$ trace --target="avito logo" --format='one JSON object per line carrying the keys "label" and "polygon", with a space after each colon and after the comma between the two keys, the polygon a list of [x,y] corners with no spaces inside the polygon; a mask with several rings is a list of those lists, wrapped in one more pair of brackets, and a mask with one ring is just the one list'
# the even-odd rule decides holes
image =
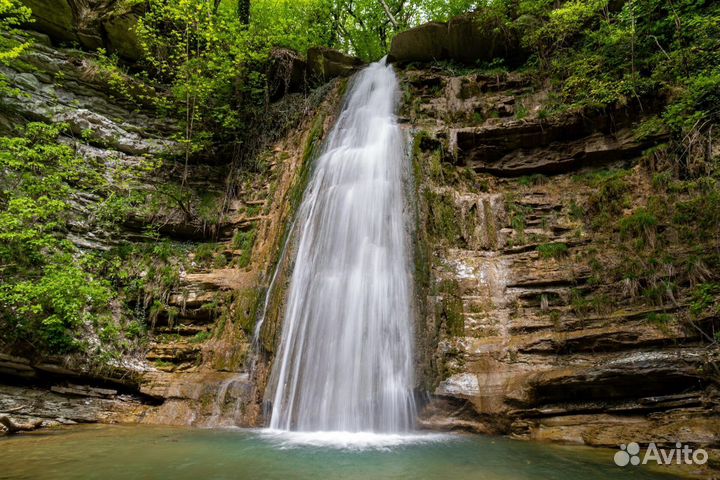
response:
{"label": "avito logo", "polygon": [[704,449],[694,449],[677,441],[676,448],[666,449],[659,449],[655,443],[650,443],[641,459],[641,449],[639,444],[635,442],[629,443],[620,445],[620,450],[614,454],[614,460],[617,465],[623,467],[629,465],[636,466],[642,464],[644,465],[653,462],[659,465],[668,465],[673,463],[677,464],[700,465],[707,463],[708,455]]}

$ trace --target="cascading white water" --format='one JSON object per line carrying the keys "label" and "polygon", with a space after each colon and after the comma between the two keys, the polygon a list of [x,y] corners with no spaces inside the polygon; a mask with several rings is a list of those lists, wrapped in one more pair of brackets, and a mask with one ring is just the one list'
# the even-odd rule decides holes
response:
{"label": "cascading white water", "polygon": [[340,115],[316,164],[298,214],[296,232],[297,251],[286,304],[282,334],[266,398],[272,405],[270,428],[281,430],[369,432],[403,432],[412,428],[415,406],[412,393],[413,369],[412,290],[404,189],[407,166],[403,136],[394,114],[398,93],[398,83],[393,69],[383,61],[369,65],[355,77]]}

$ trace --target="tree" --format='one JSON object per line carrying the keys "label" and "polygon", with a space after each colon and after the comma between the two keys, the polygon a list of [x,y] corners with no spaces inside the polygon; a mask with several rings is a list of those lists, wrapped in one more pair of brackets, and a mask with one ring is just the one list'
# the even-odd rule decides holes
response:
{"label": "tree", "polygon": [[237,5],[237,13],[241,24],[246,25],[250,24],[250,17],[251,9],[250,0],[238,0]]}

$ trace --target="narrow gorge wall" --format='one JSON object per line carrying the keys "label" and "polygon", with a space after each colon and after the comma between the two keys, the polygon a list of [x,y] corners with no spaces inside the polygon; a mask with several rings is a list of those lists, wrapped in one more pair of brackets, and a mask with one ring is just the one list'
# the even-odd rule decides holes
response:
{"label": "narrow gorge wall", "polygon": [[[640,134],[637,126],[653,111],[649,101],[644,114],[630,110],[547,116],[548,93],[520,74],[457,73],[439,66],[420,70],[406,66],[400,73],[405,90],[403,114],[414,132],[414,163],[419,209],[416,266],[420,304],[425,308],[418,327],[420,377],[432,395],[420,417],[423,427],[508,434],[516,438],[573,442],[614,448],[622,442],[681,442],[710,449],[717,460],[720,425],[717,383],[717,349],[709,346],[716,318],[691,315],[692,287],[698,280],[684,275],[682,265],[693,261],[692,246],[675,237],[661,236],[677,227],[633,228],[632,221],[662,201],[680,204],[687,198],[661,195],[653,171],[652,147],[664,140],[664,133]],[[699,237],[693,251],[712,254],[716,247],[712,236]]]}

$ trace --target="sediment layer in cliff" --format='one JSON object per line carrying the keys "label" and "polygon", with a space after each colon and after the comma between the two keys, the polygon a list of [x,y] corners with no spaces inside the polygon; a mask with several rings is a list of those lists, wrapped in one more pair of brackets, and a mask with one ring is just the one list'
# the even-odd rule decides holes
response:
{"label": "sediment layer in cliff", "polygon": [[[518,72],[487,76],[478,70],[456,75],[451,69],[406,67],[401,71],[407,99],[402,110],[415,134],[414,165],[418,203],[417,271],[421,310],[418,331],[419,376],[434,395],[421,415],[423,427],[507,434],[517,438],[571,442],[610,447],[629,441],[662,443],[679,441],[709,448],[717,458],[720,424],[717,382],[718,351],[710,345],[719,319],[694,317],[689,308],[696,278],[657,255],[674,255],[676,265],[694,257],[692,250],[713,253],[713,239],[705,237],[693,247],[668,234],[673,226],[634,229],[629,225],[663,197],[655,184],[651,151],[666,139],[662,131],[640,136],[638,127],[652,114],[652,108],[546,115],[548,92]],[[672,291],[662,289],[672,281]]]}

